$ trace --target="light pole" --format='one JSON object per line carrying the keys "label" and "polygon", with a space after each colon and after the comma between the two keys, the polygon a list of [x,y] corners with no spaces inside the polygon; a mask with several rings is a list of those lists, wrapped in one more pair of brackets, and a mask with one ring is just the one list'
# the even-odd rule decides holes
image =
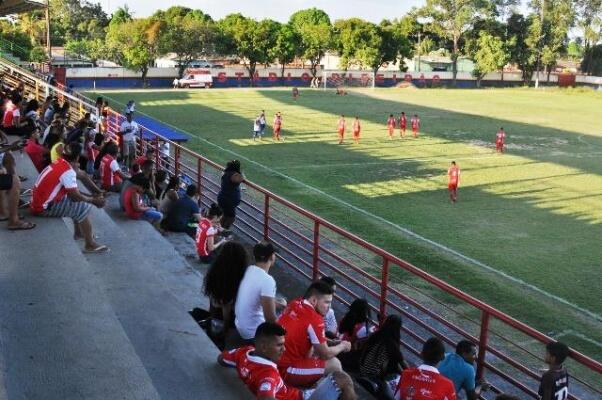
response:
{"label": "light pole", "polygon": [[46,20],[46,31],[47,51],[50,62],[52,65],[52,53],[50,28],[50,21],[49,4],[49,0],[46,0],[45,18]]}

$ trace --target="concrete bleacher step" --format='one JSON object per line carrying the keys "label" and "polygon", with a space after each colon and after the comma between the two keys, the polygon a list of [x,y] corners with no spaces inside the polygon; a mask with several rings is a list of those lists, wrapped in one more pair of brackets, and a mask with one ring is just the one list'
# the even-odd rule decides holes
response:
{"label": "concrete bleacher step", "polygon": [[114,220],[103,210],[95,210],[93,214],[93,225],[101,243],[111,246],[111,250],[108,254],[87,256],[88,262],[100,281],[119,320],[148,373],[161,398],[170,399],[210,398],[229,399],[240,399],[251,398],[249,393],[233,372],[217,365],[216,360],[219,351],[188,313],[194,306],[208,307],[207,301],[200,293],[202,279],[160,234],[146,222],[121,219],[116,215]]}

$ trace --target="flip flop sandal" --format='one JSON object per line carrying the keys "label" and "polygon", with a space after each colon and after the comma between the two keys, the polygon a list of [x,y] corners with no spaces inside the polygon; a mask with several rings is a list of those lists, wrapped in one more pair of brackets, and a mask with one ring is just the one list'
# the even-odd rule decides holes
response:
{"label": "flip flop sandal", "polygon": [[12,231],[25,230],[30,230],[36,227],[36,224],[34,223],[28,222],[24,222],[20,225],[15,227],[8,227],[8,230]]}
{"label": "flip flop sandal", "polygon": [[85,249],[84,248],[83,253],[89,254],[96,253],[104,253],[109,251],[109,247],[105,245],[101,245],[93,249]]}
{"label": "flip flop sandal", "polygon": [[24,182],[28,180],[28,178],[23,176],[19,176],[19,178],[20,182]]}
{"label": "flip flop sandal", "polygon": [[26,208],[30,206],[31,202],[29,201],[24,201],[20,200],[19,202],[19,206],[17,207],[22,208]]}

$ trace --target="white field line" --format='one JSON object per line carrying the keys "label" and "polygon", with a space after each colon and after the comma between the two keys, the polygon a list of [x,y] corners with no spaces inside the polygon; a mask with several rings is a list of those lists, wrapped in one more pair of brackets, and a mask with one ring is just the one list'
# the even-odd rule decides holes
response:
{"label": "white field line", "polygon": [[[602,315],[596,313],[542,289],[525,281],[498,270],[484,263],[463,254],[444,245],[429,239],[401,226],[329,194],[313,186],[307,184],[295,178],[277,171],[231,150],[220,146],[192,133],[177,127],[169,123],[147,114],[137,109],[137,113],[145,115],[158,121],[164,124],[198,139],[206,144],[232,155],[239,160],[243,160],[274,175],[277,175],[298,185],[321,195],[348,208],[400,231],[408,236],[428,244],[438,249],[448,253],[464,261],[479,267],[487,271],[503,277],[508,280],[524,287],[526,287],[543,296],[557,301],[598,321],[602,322]],[[116,103],[124,106],[126,105],[103,93],[105,98],[107,97]]]}

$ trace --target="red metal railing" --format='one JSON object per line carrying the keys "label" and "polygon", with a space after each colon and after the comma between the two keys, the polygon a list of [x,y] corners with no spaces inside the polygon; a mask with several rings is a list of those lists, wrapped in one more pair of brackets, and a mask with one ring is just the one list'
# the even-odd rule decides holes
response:
{"label": "red metal railing", "polygon": [[[535,354],[543,352],[543,345],[553,339],[407,262],[252,182],[247,182],[236,225],[240,233],[254,240],[268,238],[280,247],[280,262],[306,279],[315,279],[322,275],[332,275],[337,281],[337,300],[348,305],[353,298],[365,297],[381,319],[390,312],[402,314],[404,320],[402,345],[413,355],[418,355],[421,343],[431,336],[438,336],[451,346],[464,337],[478,344],[477,377],[487,377],[493,385],[493,393],[508,392],[524,397],[537,398],[536,388],[541,374],[542,358]],[[174,174],[184,174],[200,187],[202,203],[207,205],[216,199],[222,167],[199,154],[143,127],[144,131],[151,134],[150,140],[140,140],[140,146],[151,146],[156,148],[156,164]],[[599,399],[602,394],[602,364],[571,348],[569,366],[572,382],[570,399]],[[85,111],[95,113],[94,105],[81,94],[64,96]],[[123,117],[114,111],[109,118],[109,131],[116,133]],[[170,155],[160,155],[161,143],[170,143]],[[32,77],[36,87],[46,84]]]}

